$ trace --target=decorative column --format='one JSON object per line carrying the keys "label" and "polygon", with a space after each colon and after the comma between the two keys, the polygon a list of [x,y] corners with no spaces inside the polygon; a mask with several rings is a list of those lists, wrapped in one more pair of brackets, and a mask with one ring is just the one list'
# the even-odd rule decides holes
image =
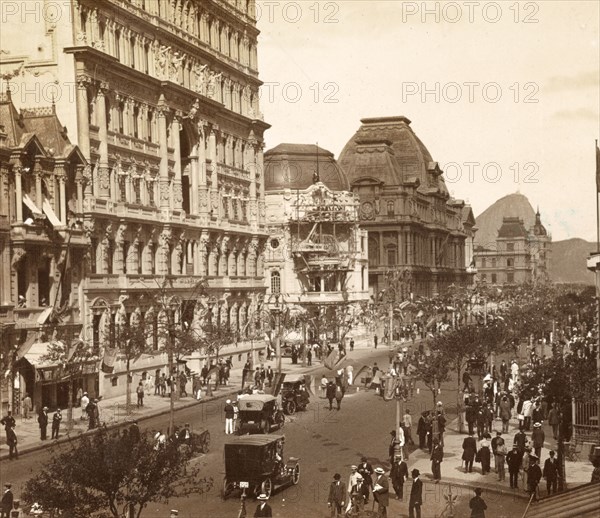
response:
{"label": "decorative column", "polygon": [[60,210],[59,209],[60,215],[59,217],[63,225],[67,225],[67,208],[66,197],[65,178],[65,174],[58,175],[59,186]]}
{"label": "decorative column", "polygon": [[16,208],[16,219],[17,223],[21,223],[23,220],[23,214],[22,205],[23,201],[22,188],[22,180],[21,176],[22,172],[22,167],[17,165],[14,169],[15,179],[15,190],[16,200],[15,204]]}
{"label": "decorative column", "polygon": [[115,248],[113,262],[113,273],[118,274],[124,274],[124,263],[125,259],[124,254],[124,236],[126,229],[126,225],[120,225],[117,230],[115,241]]}
{"label": "decorative column", "polygon": [[34,166],[35,183],[36,189],[36,202],[40,211],[42,211],[43,200],[42,187],[42,182],[43,172],[41,164],[37,160]]}
{"label": "decorative column", "polygon": [[94,183],[94,195],[101,198],[108,199],[110,196],[110,179],[108,163],[108,123],[106,115],[106,93],[108,90],[108,84],[102,82],[98,88],[96,96],[96,116],[99,128],[98,132],[99,140],[99,157],[97,177],[98,181]]}
{"label": "decorative column", "polygon": [[170,198],[169,180],[168,159],[167,128],[167,119],[168,108],[163,94],[161,94],[159,101],[157,110],[159,150],[160,157],[159,174],[159,188],[160,194],[159,207],[162,209],[170,209],[171,205]]}
{"label": "decorative column", "polygon": [[218,178],[217,151],[217,136],[216,134],[217,128],[213,126],[209,138],[209,152],[211,178],[209,211],[212,211],[212,219],[219,221],[220,208],[219,205]]}
{"label": "decorative column", "polygon": [[263,154],[264,142],[258,142],[255,155],[257,176],[256,180],[257,186],[258,223],[264,225],[266,217],[265,192],[264,181]]}
{"label": "decorative column", "polygon": [[180,124],[181,115],[178,111],[173,118],[171,125],[171,133],[174,150],[174,167],[175,177],[172,185],[173,199],[173,209],[182,209],[182,186],[181,155],[180,140],[181,122]]}
{"label": "decorative column", "polygon": [[205,122],[205,121],[200,120],[197,125],[199,137],[197,148],[198,163],[197,180],[197,204],[196,213],[200,215],[202,224],[206,224],[207,222],[209,207],[209,200],[207,182],[207,165]]}
{"label": "decorative column", "polygon": [[76,104],[78,127],[78,145],[87,161],[89,162],[90,158],[89,122],[89,109],[87,88],[90,83],[90,79],[84,75],[79,75],[77,78],[77,100]]}

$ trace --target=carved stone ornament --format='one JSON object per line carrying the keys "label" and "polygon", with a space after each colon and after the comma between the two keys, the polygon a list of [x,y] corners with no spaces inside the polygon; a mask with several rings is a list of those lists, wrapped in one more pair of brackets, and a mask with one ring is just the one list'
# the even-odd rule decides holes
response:
{"label": "carved stone ornament", "polygon": [[18,269],[18,266],[21,260],[25,257],[26,253],[25,249],[20,247],[15,247],[12,252],[11,265],[14,270]]}

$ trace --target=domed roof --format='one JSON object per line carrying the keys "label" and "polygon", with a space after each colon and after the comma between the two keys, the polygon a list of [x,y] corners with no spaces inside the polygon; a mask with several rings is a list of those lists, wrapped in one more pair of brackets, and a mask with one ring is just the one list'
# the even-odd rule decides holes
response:
{"label": "domed roof", "polygon": [[411,121],[403,116],[369,118],[361,119],[362,125],[345,146],[339,158],[339,163],[347,175],[349,182],[353,183],[362,178],[375,178],[389,185],[396,185],[407,182],[418,182],[420,191],[436,191],[448,196],[448,191],[437,162],[433,161],[430,153],[410,127]]}
{"label": "domed roof", "polygon": [[329,151],[312,144],[297,144],[283,143],[265,152],[264,156],[265,178],[265,191],[289,189],[294,190],[298,189],[303,190],[314,184],[317,180],[323,183],[330,189],[336,191],[349,191],[349,183],[345,174],[336,161],[333,154]]}

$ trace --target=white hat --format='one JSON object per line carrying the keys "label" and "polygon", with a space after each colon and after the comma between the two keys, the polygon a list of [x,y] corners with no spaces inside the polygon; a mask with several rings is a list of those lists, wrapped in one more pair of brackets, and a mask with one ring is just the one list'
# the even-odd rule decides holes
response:
{"label": "white hat", "polygon": [[374,469],[374,472],[379,474],[383,474],[385,473],[383,469],[384,468],[378,467]]}
{"label": "white hat", "polygon": [[226,402],[226,404],[231,404],[231,400],[229,399],[227,399]]}
{"label": "white hat", "polygon": [[537,422],[534,424],[534,427],[538,428],[542,426],[541,423]]}
{"label": "white hat", "polygon": [[492,379],[491,375],[489,374],[487,374],[483,379],[483,381],[491,381]]}
{"label": "white hat", "polygon": [[268,496],[266,494],[262,493],[256,498],[259,500],[264,500],[264,501],[268,500]]}

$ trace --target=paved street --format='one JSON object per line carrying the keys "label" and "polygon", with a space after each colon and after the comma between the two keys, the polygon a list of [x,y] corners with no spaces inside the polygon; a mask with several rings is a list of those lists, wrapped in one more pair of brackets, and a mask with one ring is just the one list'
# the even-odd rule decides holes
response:
{"label": "paved street", "polygon": [[[288,417],[283,430],[274,433],[286,436],[285,456],[300,456],[301,480],[298,486],[281,489],[274,494],[272,503],[276,516],[326,516],[328,487],[334,473],[339,471],[345,481],[351,464],[357,463],[362,455],[366,455],[375,468],[378,464],[388,470],[387,453],[389,434],[395,423],[395,402],[385,402],[372,391],[360,388],[347,394],[342,403],[341,411],[329,411],[327,400],[314,396],[307,411]],[[491,517],[513,516],[523,511],[526,504],[524,492],[511,493],[506,482],[500,488],[493,473],[482,477],[477,467],[474,474],[463,475],[460,458],[463,435],[456,434],[457,424],[454,408],[456,400],[456,384],[454,380],[442,386],[442,393],[435,399],[442,401],[447,409],[449,426],[445,439],[445,455],[442,467],[442,484],[434,485],[430,480],[431,473],[428,452],[413,451],[408,461],[409,469],[419,468],[425,483],[423,517],[439,516],[444,510],[449,484],[453,484],[453,493],[458,495],[456,516],[468,515],[467,508],[473,487],[483,486]],[[222,502],[220,492],[224,471],[223,461],[224,425],[223,409],[226,396],[221,396],[212,401],[177,410],[177,423],[189,422],[194,430],[209,429],[212,439],[211,452],[191,461],[199,464],[204,475],[214,478],[214,487],[210,493],[157,505],[153,504],[144,512],[144,516],[161,518],[167,516],[170,509],[178,509],[183,517],[211,516],[215,518],[235,516],[240,507],[237,494]],[[49,448],[22,456],[19,461],[3,462],[0,471],[2,482],[11,480],[18,496],[23,484],[51,454]],[[385,347],[374,350],[363,345],[351,354],[349,362],[357,372],[363,365],[376,362],[381,366],[388,366],[388,353]],[[414,420],[413,437],[419,412],[432,406],[432,393],[419,382],[414,398],[400,407],[410,409]],[[576,470],[569,462],[567,468],[570,479],[582,483],[589,480],[589,467],[579,462]],[[168,416],[164,414],[141,421],[142,428],[150,431],[167,428]],[[390,516],[407,516],[407,503],[391,500]],[[147,405],[165,406],[165,401],[151,395],[146,401]],[[316,366],[312,374],[317,381],[326,369]],[[287,359],[284,366],[287,370],[306,371],[299,366],[290,366]],[[253,511],[255,503],[249,500],[248,509]],[[405,487],[405,495],[409,492],[410,480]],[[547,449],[555,446],[547,443]]]}

